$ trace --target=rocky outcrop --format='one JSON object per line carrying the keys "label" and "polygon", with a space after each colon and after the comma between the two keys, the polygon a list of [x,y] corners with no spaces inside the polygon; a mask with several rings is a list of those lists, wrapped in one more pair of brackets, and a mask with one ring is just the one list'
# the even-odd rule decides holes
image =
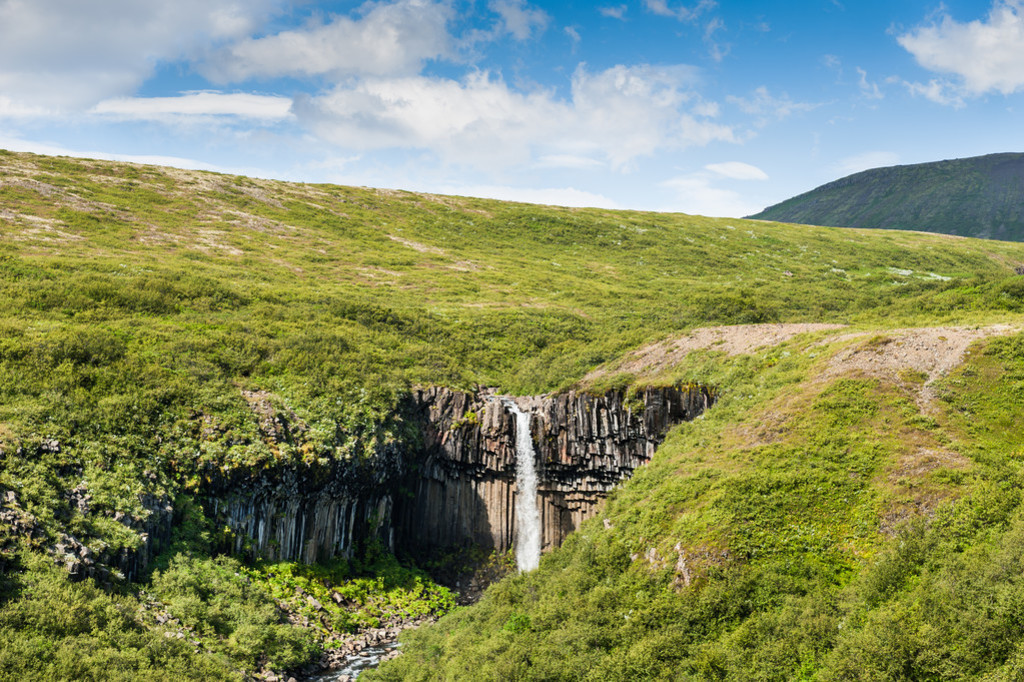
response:
{"label": "rocky outcrop", "polygon": [[[484,392],[475,395],[432,387],[417,392],[413,400],[425,433],[421,454],[405,479],[402,496],[396,498],[395,527],[397,546],[414,553],[431,552],[444,547],[474,545],[503,551],[511,547],[515,532],[515,425],[513,416],[494,395]],[[716,394],[705,386],[689,385],[681,387],[649,388],[629,398],[620,390],[598,395],[573,392],[548,396],[515,398],[521,409],[531,412],[531,428],[540,479],[537,502],[541,512],[544,550],[558,545],[585,520],[596,513],[598,503],[616,485],[649,460],[671,426],[696,417],[712,404]]]}
{"label": "rocky outcrop", "polygon": [[[4,572],[6,564],[14,555],[19,541],[45,546],[56,563],[66,569],[73,580],[92,578],[107,585],[126,580],[134,580],[143,574],[152,558],[164,548],[172,535],[174,512],[170,497],[166,494],[140,493],[137,507],[132,511],[121,511],[100,505],[99,509],[94,508],[93,495],[84,481],[73,487],[62,491],[55,516],[65,519],[77,517],[81,519],[106,517],[128,529],[121,542],[113,543],[85,532],[77,536],[49,527],[23,508],[17,491],[0,489],[0,573]],[[32,446],[19,446],[18,455],[27,459],[33,451],[27,448],[34,447],[35,456],[60,453],[62,446],[57,439],[47,438]],[[88,528],[89,523],[80,523],[79,528]],[[155,480],[155,476],[147,471],[146,475]]]}
{"label": "rocky outcrop", "polygon": [[273,560],[294,560],[311,563],[339,556],[349,557],[359,542],[378,535],[389,549],[393,546],[390,490],[364,495],[332,486],[311,490],[301,490],[299,483],[302,477],[293,473],[283,491],[264,480],[254,481],[238,490],[224,501],[214,500],[214,512],[231,528],[230,549],[235,553],[257,555]]}
{"label": "rocky outcrop", "polygon": [[260,556],[273,560],[290,560],[311,563],[339,556],[349,557],[361,542],[376,538],[388,549],[394,549],[394,535],[391,510],[395,484],[404,470],[406,451],[396,443],[379,449],[371,458],[354,462],[336,461],[328,465],[286,467],[252,476],[237,471],[230,481],[224,481],[207,497],[206,510],[232,530],[226,548],[235,553]]}
{"label": "rocky outcrop", "polygon": [[[208,476],[200,495],[206,514],[227,530],[218,541],[222,551],[310,563],[352,554],[365,542],[375,540],[390,550],[421,556],[456,547],[477,547],[505,551],[513,545],[518,494],[516,483],[516,422],[502,398],[486,390],[475,394],[430,387],[412,392],[392,417],[404,427],[386,431],[392,436],[356,439],[369,450],[347,460],[321,458],[310,464],[291,463],[260,470],[223,469]],[[616,390],[600,395],[572,392],[554,395],[508,398],[529,414],[539,482],[536,502],[540,510],[543,549],[554,547],[591,515],[610,490],[651,458],[670,426],[697,417],[714,402],[715,392],[697,384],[679,387],[650,388],[631,395]],[[171,539],[175,512],[167,495],[143,494],[140,512],[103,511],[138,537],[137,545],[93,549],[87,539],[61,534],[51,548],[54,558],[76,577],[91,577],[106,581],[140,576],[151,557]],[[1,491],[0,521],[18,537],[39,534],[33,520],[20,509],[14,491]],[[67,514],[92,515],[93,496],[84,483],[64,493]],[[291,437],[293,420],[281,421],[266,409],[259,413],[265,438]],[[269,401],[253,392],[246,399],[262,409]],[[0,544],[0,570],[14,550]],[[44,447],[60,448],[55,441]]]}
{"label": "rocky outcrop", "polygon": [[[304,468],[295,466],[248,476],[241,471],[207,490],[206,509],[231,530],[225,549],[274,559],[313,562],[336,556],[350,556],[361,542],[374,538],[392,550],[422,556],[449,548],[473,546],[503,551],[511,547],[515,533],[516,483],[515,419],[497,396],[486,391],[473,394],[441,388],[416,390],[400,408],[404,421],[416,425],[419,438],[393,442],[362,460]],[[696,417],[711,405],[716,395],[705,386],[690,386],[646,389],[630,397],[618,390],[599,395],[572,392],[556,395],[514,398],[520,408],[529,412],[540,481],[538,493],[545,549],[559,545],[583,521],[592,516],[609,490],[650,459],[670,426]]]}

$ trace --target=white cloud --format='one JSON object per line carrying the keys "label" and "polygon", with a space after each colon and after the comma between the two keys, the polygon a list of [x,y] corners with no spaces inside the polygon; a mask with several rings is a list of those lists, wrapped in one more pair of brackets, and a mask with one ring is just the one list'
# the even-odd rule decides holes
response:
{"label": "white cloud", "polygon": [[721,19],[716,17],[706,25],[704,35],[704,41],[708,46],[709,50],[709,54],[714,61],[721,62],[724,58],[731,50],[731,45],[727,44],[722,44],[716,41],[714,35],[719,31],[725,29],[725,24]]}
{"label": "white cloud", "polygon": [[669,189],[676,195],[675,210],[690,214],[721,217],[741,217],[757,213],[763,206],[752,201],[739,192],[715,186],[715,178],[704,171],[677,177],[663,182],[659,186]]}
{"label": "white cloud", "polygon": [[938,104],[960,108],[965,105],[962,90],[947,80],[933,79],[926,83],[902,81],[897,80],[914,96],[922,96],[929,100]]}
{"label": "white cloud", "polygon": [[393,3],[368,3],[361,8],[362,15],[357,18],[338,16],[325,23],[315,20],[304,27],[259,38],[248,38],[232,45],[210,58],[202,71],[213,81],[221,83],[285,76],[327,76],[332,77],[409,75],[419,72],[426,60],[447,56],[451,49],[447,24],[453,15],[449,3],[424,0],[399,0]]}
{"label": "white cloud", "polygon": [[757,118],[756,125],[763,128],[772,118],[780,120],[789,117],[795,113],[809,111],[817,107],[817,104],[796,102],[790,99],[788,95],[776,96],[772,95],[766,87],[761,86],[754,91],[751,97],[728,96],[727,101],[736,105],[744,112]]}
{"label": "white cloud", "polygon": [[390,79],[366,79],[355,84],[339,86],[322,96],[297,98],[294,110],[300,121],[322,138],[349,149],[360,150],[409,147],[432,150],[451,161],[508,164],[525,162],[528,158],[534,138],[546,136],[568,113],[566,107],[545,93],[522,94],[512,91],[499,79],[493,79],[486,73],[475,73],[460,81],[414,76]]}
{"label": "white cloud", "polygon": [[340,85],[320,96],[297,98],[293,109],[300,122],[320,137],[348,149],[418,148],[432,151],[445,162],[463,163],[490,170],[527,163],[536,158],[559,160],[589,158],[625,171],[636,158],[716,141],[736,142],[734,131],[703,114],[712,109],[693,92],[698,72],[691,67],[619,66],[591,74],[581,65],[572,76],[571,99],[559,99],[550,91],[519,92],[509,88],[502,79],[484,72],[473,73],[460,81],[420,76],[372,79]]}
{"label": "white cloud", "polygon": [[863,96],[868,99],[883,99],[884,95],[881,91],[877,83],[868,80],[867,73],[864,69],[857,67],[856,70],[859,77],[858,86]]}
{"label": "white cloud", "polygon": [[574,26],[568,26],[564,28],[565,34],[569,37],[572,42],[574,52],[580,43],[582,38],[579,32]]}
{"label": "white cloud", "polygon": [[595,74],[589,74],[581,66],[573,76],[571,127],[563,132],[569,139],[578,138],[580,143],[601,149],[614,167],[624,167],[637,157],[651,155],[663,148],[682,148],[693,145],[701,146],[715,140],[736,141],[731,128],[714,122],[710,118],[694,114],[692,109],[702,107],[703,103],[692,89],[697,81],[698,71],[686,66],[655,67],[647,65],[627,67],[619,65]]}
{"label": "white cloud", "polygon": [[579,156],[568,154],[554,154],[541,156],[537,161],[535,165],[539,168],[560,168],[580,170],[596,169],[606,166],[601,161],[585,156]]}
{"label": "white cloud", "polygon": [[493,185],[450,185],[442,188],[437,192],[448,195],[467,196],[528,203],[572,207],[589,207],[614,209],[622,207],[611,199],[599,194],[573,188],[529,188]]}
{"label": "white cloud", "polygon": [[835,173],[844,176],[856,173],[865,170],[882,167],[892,166],[899,163],[899,155],[893,152],[885,151],[870,151],[842,159],[834,168]]}
{"label": "white cloud", "polygon": [[49,109],[13,100],[9,97],[4,96],[0,96],[0,118],[35,118],[51,116],[58,113]]}
{"label": "white cloud", "polygon": [[693,21],[700,17],[703,13],[716,7],[717,3],[713,0],[700,0],[697,4],[692,7],[681,5],[674,7],[670,7],[666,0],[644,0],[645,7],[652,13],[661,16],[671,17],[683,21]]}
{"label": "white cloud", "polygon": [[88,107],[107,97],[129,94],[151,75],[157,62],[195,57],[212,45],[242,37],[254,29],[272,11],[279,0],[176,0],[172,2],[154,2],[135,0],[106,0],[98,3],[75,0],[0,0],[0,92],[17,106],[50,109]]}
{"label": "white cloud", "polygon": [[[945,13],[939,22],[919,27],[897,37],[898,43],[912,54],[920,65],[929,70],[958,77],[965,95],[975,96],[989,92],[1008,94],[1024,89],[1024,2],[1020,0],[996,0],[985,21],[977,20],[961,24]],[[936,93],[935,87],[921,86],[920,94]],[[957,99],[946,96],[932,99],[954,104]]]}
{"label": "white cloud", "polygon": [[225,172],[230,172],[226,169],[194,159],[173,156],[121,154],[99,151],[90,151],[78,150],[51,143],[31,141],[12,137],[0,136],[0,149],[4,149],[17,152],[25,152],[53,156],[67,156],[77,158],[96,159],[118,161],[132,163],[168,166],[179,168]]}
{"label": "white cloud", "polygon": [[627,5],[621,4],[623,5],[602,7],[598,8],[599,13],[606,18],[612,18],[622,20],[627,12]]}
{"label": "white cloud", "polygon": [[706,165],[705,169],[724,177],[737,180],[768,180],[769,176],[764,171],[757,167],[743,162],[725,162]]}
{"label": "white cloud", "polygon": [[529,7],[525,0],[492,0],[489,4],[489,8],[500,16],[505,30],[518,40],[525,40],[529,38],[535,29],[539,32],[543,31],[549,21],[549,17],[543,10]]}
{"label": "white cloud", "polygon": [[186,93],[175,97],[117,98],[101,101],[89,113],[127,119],[166,120],[170,117],[218,116],[228,116],[266,121],[282,120],[289,117],[292,100],[288,97],[239,93],[204,92]]}

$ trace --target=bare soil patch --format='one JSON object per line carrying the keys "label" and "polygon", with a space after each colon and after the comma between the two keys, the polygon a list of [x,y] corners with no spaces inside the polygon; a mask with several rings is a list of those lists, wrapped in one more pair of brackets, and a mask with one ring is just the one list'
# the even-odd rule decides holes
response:
{"label": "bare soil patch", "polygon": [[861,342],[850,345],[834,355],[818,379],[824,381],[852,373],[859,373],[906,385],[907,373],[918,373],[926,378],[917,395],[917,405],[924,413],[930,413],[936,397],[932,383],[963,363],[969,348],[976,341],[993,336],[1013,334],[1020,331],[1018,327],[1003,324],[984,327],[941,327],[898,329],[877,334],[865,333],[850,335],[828,341],[862,338]]}
{"label": "bare soil patch", "polygon": [[437,247],[425,245],[417,242],[393,235],[388,234],[388,238],[421,253],[429,253],[439,255],[444,255],[445,251],[442,249]]}
{"label": "bare soil patch", "polygon": [[679,363],[691,352],[697,350],[712,350],[721,351],[731,356],[751,353],[761,348],[778,345],[800,334],[840,329],[846,325],[803,323],[785,324],[755,324],[697,328],[684,336],[655,343],[628,353],[623,362],[610,367],[606,365],[596,368],[584,377],[583,382],[592,381],[613,372],[640,374],[652,374]]}
{"label": "bare soil patch", "polygon": [[1009,334],[1018,331],[1016,327],[1008,325],[995,325],[986,327],[942,327],[899,329],[876,334],[865,333],[852,335],[846,338],[865,338],[862,343],[855,344],[838,352],[831,360],[822,377],[827,379],[856,370],[874,376],[885,378],[898,378],[899,373],[910,371],[925,374],[929,383],[942,376],[962,363],[969,346],[976,341],[992,336]]}

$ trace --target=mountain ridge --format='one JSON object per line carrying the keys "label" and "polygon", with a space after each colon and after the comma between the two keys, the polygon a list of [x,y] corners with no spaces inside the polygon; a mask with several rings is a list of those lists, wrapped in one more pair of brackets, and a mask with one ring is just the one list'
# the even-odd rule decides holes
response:
{"label": "mountain ridge", "polygon": [[869,169],[830,182],[769,207],[748,217],[752,219],[831,226],[921,231],[979,238],[1024,242],[1024,153],[1005,152],[973,157]]}

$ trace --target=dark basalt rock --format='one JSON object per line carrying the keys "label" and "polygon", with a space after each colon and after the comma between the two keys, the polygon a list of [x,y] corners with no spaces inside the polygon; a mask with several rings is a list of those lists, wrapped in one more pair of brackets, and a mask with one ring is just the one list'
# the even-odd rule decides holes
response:
{"label": "dark basalt rock", "polygon": [[[394,516],[396,545],[415,554],[432,552],[445,547],[475,545],[504,552],[511,547],[515,536],[515,420],[497,397],[485,391],[475,395],[438,388],[420,389],[413,397],[424,432],[423,450],[404,482],[405,495],[396,498]],[[517,405],[531,413],[531,429],[538,462],[539,485],[538,498],[543,530],[543,549],[559,546],[568,534],[597,512],[597,505],[616,484],[631,476],[634,470],[649,460],[671,426],[697,417],[715,401],[715,393],[705,386],[691,385],[682,387],[648,388],[629,400],[621,390],[598,395],[570,392],[558,395],[516,398]]]}
{"label": "dark basalt rock", "polygon": [[[414,390],[399,408],[396,418],[414,426],[404,441],[389,440],[365,456],[310,465],[292,464],[259,471],[232,469],[208,479],[199,497],[207,512],[228,528],[220,549],[280,560],[319,561],[340,555],[349,556],[364,542],[375,539],[389,549],[423,557],[452,548],[476,547],[501,551],[511,548],[515,535],[516,481],[515,419],[499,396],[485,390],[474,394],[437,387]],[[594,515],[609,491],[650,459],[672,425],[697,417],[715,401],[715,392],[699,384],[677,387],[649,388],[631,396],[617,389],[600,395],[578,392],[513,398],[520,408],[529,412],[539,480],[537,500],[541,513],[543,549],[557,546],[586,519]],[[79,539],[63,534],[50,549],[55,559],[77,578],[92,577],[104,582],[137,576],[171,536],[175,512],[169,498],[145,494],[139,517],[118,511],[104,512],[139,535],[141,546],[97,553]],[[18,536],[38,534],[33,520],[20,509],[14,491],[0,491],[0,521]],[[64,493],[69,513],[92,513],[92,496],[84,483]],[[268,425],[267,436],[292,430],[256,410]],[[266,399],[255,393],[246,398],[262,407]],[[60,448],[54,440],[41,447]]]}
{"label": "dark basalt rock", "polygon": [[[515,533],[515,419],[497,396],[485,390],[475,394],[435,387],[414,391],[400,408],[403,419],[418,426],[420,437],[416,442],[391,442],[365,460],[306,467],[287,467],[254,474],[242,471],[207,487],[205,508],[233,531],[224,549],[276,559],[313,562],[339,555],[350,556],[358,544],[374,538],[390,549],[422,556],[449,548],[474,546],[502,551],[511,547]],[[697,417],[715,401],[714,391],[699,385],[646,389],[628,398],[622,390],[596,395],[575,392],[553,395],[514,398],[521,408],[529,411],[540,480],[538,493],[545,549],[560,545],[567,534],[596,513],[597,505],[611,489],[652,457],[670,426]]]}

